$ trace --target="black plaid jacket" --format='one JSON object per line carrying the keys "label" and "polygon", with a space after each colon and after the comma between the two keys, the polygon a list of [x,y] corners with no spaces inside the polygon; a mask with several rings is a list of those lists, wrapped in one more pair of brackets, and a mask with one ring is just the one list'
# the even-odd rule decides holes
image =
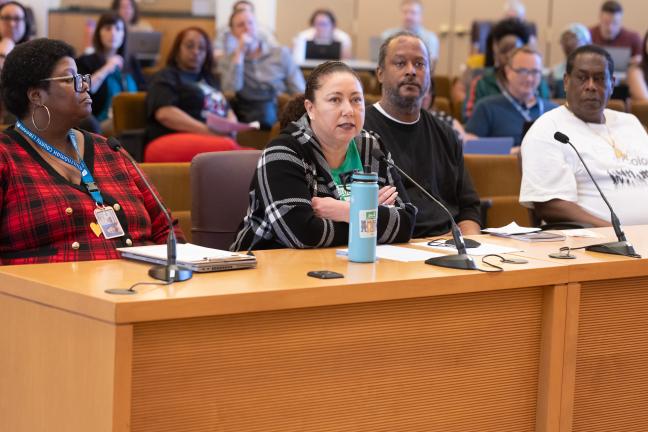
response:
{"label": "black plaid jacket", "polygon": [[[264,249],[288,247],[293,248],[314,248],[347,245],[349,224],[315,217],[311,204],[311,197],[330,197],[340,199],[327,162],[318,143],[304,116],[298,121],[291,124],[264,150],[251,185],[248,211],[231,249],[235,251],[245,250],[249,248]],[[399,176],[383,162],[379,162],[371,156],[372,148],[377,147],[387,153],[377,137],[363,130],[355,140],[363,165],[370,165],[372,171],[378,173],[380,187],[387,185],[396,185],[399,195],[394,206],[378,206],[378,243],[396,243],[409,241],[415,223],[416,207],[410,203]]]}

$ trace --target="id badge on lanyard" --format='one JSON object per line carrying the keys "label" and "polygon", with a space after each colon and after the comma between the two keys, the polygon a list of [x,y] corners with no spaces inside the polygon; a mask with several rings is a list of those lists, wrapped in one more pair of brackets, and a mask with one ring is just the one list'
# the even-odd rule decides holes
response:
{"label": "id badge on lanyard", "polygon": [[76,137],[72,130],[69,131],[68,137],[77,154],[79,161],[76,161],[44,141],[41,137],[30,130],[18,119],[15,127],[26,135],[44,151],[62,161],[78,169],[81,175],[81,182],[96,203],[96,208],[94,214],[96,221],[90,224],[91,231],[97,236],[103,235],[107,239],[117,238],[125,235],[124,231],[119,221],[113,208],[109,206],[104,206],[104,201],[100,191],[93,177],[82,158],[79,152]]}

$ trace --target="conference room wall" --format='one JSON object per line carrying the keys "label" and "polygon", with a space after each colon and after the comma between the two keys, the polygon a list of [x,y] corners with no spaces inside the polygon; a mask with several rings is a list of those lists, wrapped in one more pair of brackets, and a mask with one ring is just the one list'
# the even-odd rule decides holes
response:
{"label": "conference room wall", "polygon": [[[308,18],[314,10],[326,4],[336,15],[340,28],[350,34],[354,44],[353,51],[355,58],[366,59],[370,58],[369,41],[372,36],[378,36],[386,28],[397,26],[400,21],[399,0],[332,0],[325,3],[320,0],[277,0],[277,10],[276,29],[278,40],[289,47],[295,34],[307,27]],[[456,74],[468,54],[470,43],[470,26],[475,19],[496,19],[502,16],[504,0],[423,0],[424,10],[424,25],[438,34],[441,46],[441,55],[437,69],[439,74]],[[552,65],[562,61],[563,55],[559,45],[560,32],[570,23],[577,22],[590,26],[597,22],[601,1],[573,0],[567,4],[556,0],[525,1],[527,18],[536,23],[538,30],[538,48],[545,58],[545,64]],[[624,14],[624,26],[643,35],[648,26],[645,20],[648,4],[643,0],[623,0]]]}

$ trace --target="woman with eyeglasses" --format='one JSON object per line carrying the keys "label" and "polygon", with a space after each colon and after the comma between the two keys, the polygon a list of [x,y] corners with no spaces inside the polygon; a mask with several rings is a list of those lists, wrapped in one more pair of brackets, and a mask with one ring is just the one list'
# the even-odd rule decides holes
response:
{"label": "woman with eyeglasses", "polygon": [[102,133],[109,135],[112,130],[112,98],[122,92],[132,92],[144,89],[145,85],[143,76],[135,59],[127,55],[126,50],[127,32],[124,20],[116,13],[107,13],[100,16],[92,39],[94,53],[81,56],[76,60],[80,74],[92,74],[92,84],[90,91],[93,99],[92,114],[100,124]]}
{"label": "woman with eyeglasses", "polygon": [[17,118],[15,125],[0,133],[0,264],[20,264],[119,258],[118,247],[166,242],[169,228],[164,215],[132,165],[123,155],[110,149],[105,138],[74,128],[91,113],[91,75],[78,75],[73,49],[61,40],[37,39],[19,45],[8,55],[0,78],[5,105]]}
{"label": "woman with eyeglasses", "polygon": [[0,5],[0,39],[10,38],[16,45],[27,41],[30,37],[32,24],[27,15],[27,10],[21,3],[13,1],[9,1]]}
{"label": "woman with eyeglasses", "polygon": [[[189,27],[179,32],[174,41],[167,60],[167,66],[152,77],[147,94],[147,137],[148,143],[145,153],[145,160],[164,161],[157,158],[160,152],[171,155],[173,150],[178,151],[176,161],[190,160],[196,149],[200,151],[215,151],[239,148],[235,142],[223,136],[226,132],[210,126],[207,118],[214,117],[224,119],[231,124],[238,120],[220,89],[216,79],[212,73],[212,50],[208,35],[199,27]],[[178,150],[183,146],[187,151]]]}

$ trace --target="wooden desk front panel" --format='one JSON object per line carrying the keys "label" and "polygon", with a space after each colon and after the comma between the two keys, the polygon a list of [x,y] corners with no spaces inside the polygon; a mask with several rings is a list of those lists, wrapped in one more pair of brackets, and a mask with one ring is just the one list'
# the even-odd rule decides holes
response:
{"label": "wooden desk front panel", "polygon": [[573,432],[608,432],[612,431],[635,432],[646,432],[648,428],[648,352],[648,277],[583,283],[581,293],[577,354],[573,425]]}
{"label": "wooden desk front panel", "polygon": [[131,425],[133,432],[270,431],[442,431],[519,432],[535,430],[544,288],[526,288],[367,303],[141,323],[134,324],[133,343],[133,375]]}

